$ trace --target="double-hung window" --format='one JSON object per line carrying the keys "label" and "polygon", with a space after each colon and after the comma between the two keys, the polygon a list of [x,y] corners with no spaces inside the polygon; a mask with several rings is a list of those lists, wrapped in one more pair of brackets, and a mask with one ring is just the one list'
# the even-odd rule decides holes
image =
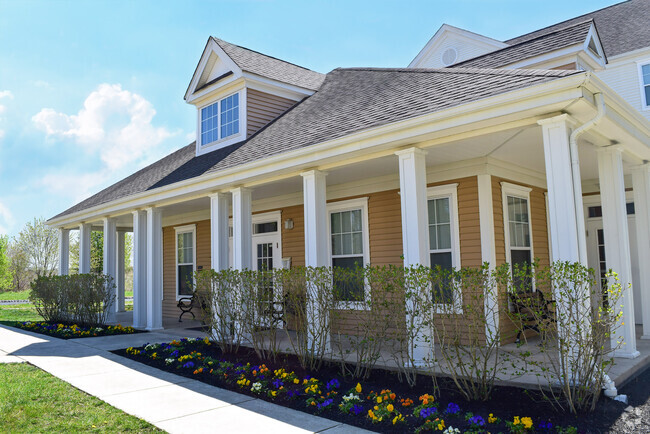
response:
{"label": "double-hung window", "polygon": [[645,64],[639,64],[640,72],[639,70],[641,83],[642,93],[642,103],[643,109],[650,109],[650,62],[646,62]]}
{"label": "double-hung window", "polygon": [[201,132],[201,145],[204,146],[239,133],[239,93],[235,93],[201,109],[201,120],[200,124]]}
{"label": "double-hung window", "polygon": [[[344,269],[352,271],[363,267],[369,263],[369,247],[367,213],[367,197],[348,201],[336,202],[328,205],[330,244],[330,250],[331,264],[333,268]],[[361,302],[369,295],[363,278],[354,279],[354,273],[350,273],[345,280],[335,280],[334,284],[337,301],[341,302],[342,307],[355,308],[355,302]]]}
{"label": "double-hung window", "polygon": [[[457,199],[457,184],[429,187],[427,191],[428,201],[428,225],[430,266],[434,269],[438,267],[445,271],[450,271],[460,266],[460,256]],[[433,300],[436,305],[450,305],[459,306],[459,294],[455,293],[453,282],[447,278],[442,281],[434,282],[433,291]]]}
{"label": "double-hung window", "polygon": [[[528,291],[533,291],[533,283],[530,279],[525,279],[521,272],[528,269],[532,263],[533,255],[532,234],[530,222],[530,188],[502,182],[502,195],[504,216],[506,249],[506,261],[510,263],[512,268],[515,288],[519,290]],[[518,274],[516,270],[520,271]]]}
{"label": "double-hung window", "polygon": [[189,225],[175,228],[176,236],[176,293],[177,299],[186,296],[191,296],[193,292],[193,274],[196,270],[196,229],[195,225]]}

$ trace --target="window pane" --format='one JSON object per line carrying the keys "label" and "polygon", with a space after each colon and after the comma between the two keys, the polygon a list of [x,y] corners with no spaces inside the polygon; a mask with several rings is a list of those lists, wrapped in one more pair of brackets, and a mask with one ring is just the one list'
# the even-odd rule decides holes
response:
{"label": "window pane", "polygon": [[221,100],[221,111],[220,115],[221,123],[221,138],[227,137],[234,134],[239,131],[238,124],[238,94],[234,94]]}
{"label": "window pane", "polygon": [[350,212],[351,220],[351,229],[352,231],[361,232],[362,230],[361,215],[361,210],[355,210]]}
{"label": "window pane", "polygon": [[516,207],[515,198],[513,197],[508,196],[507,198],[508,208],[508,215],[509,221],[514,221],[517,219],[515,218],[516,212]]}
{"label": "window pane", "polygon": [[436,214],[435,209],[436,207],[434,198],[430,200],[428,200],[428,220],[430,225],[436,223]]}
{"label": "window pane", "polygon": [[193,265],[178,265],[178,295],[192,295],[192,281]]}
{"label": "window pane", "polygon": [[644,91],[645,89],[645,100],[646,106],[650,106],[650,85],[646,85]]}
{"label": "window pane", "polygon": [[351,213],[352,212],[348,211],[346,212],[342,212],[341,215],[342,228],[342,232],[351,232]]}
{"label": "window pane", "polygon": [[363,254],[362,234],[361,232],[357,232],[352,234],[352,254]]}
{"label": "window pane", "polygon": [[331,216],[331,230],[332,234],[336,234],[341,233],[341,213],[332,213]]}
{"label": "window pane", "polygon": [[343,236],[334,234],[333,236],[332,234],[332,254],[335,255],[341,255],[343,250],[342,245],[342,237]]}
{"label": "window pane", "polygon": [[443,223],[449,223],[450,219],[449,204],[449,198],[442,198],[436,200],[436,220],[438,224]]}
{"label": "window pane", "polygon": [[[364,299],[364,283],[361,273],[343,273],[343,275],[336,276],[334,281],[335,299],[339,301],[359,301]],[[333,258],[332,265],[334,268],[338,268],[352,270],[363,267],[363,257],[359,256],[360,257],[338,258]]]}
{"label": "window pane", "polygon": [[438,225],[437,227],[438,249],[451,249],[451,243],[450,224],[444,224],[442,225]]}
{"label": "window pane", "polygon": [[350,233],[345,233],[341,235],[342,239],[342,254],[347,255],[352,254],[352,237]]}
{"label": "window pane", "polygon": [[[453,287],[452,282],[448,279],[442,279],[444,280],[434,282],[432,290],[433,290],[433,298],[435,303],[446,304],[453,303]],[[450,251],[446,253],[430,253],[431,267],[435,269],[438,265],[443,270],[449,271],[453,269],[452,264],[452,255]]]}
{"label": "window pane", "polygon": [[515,289],[522,291],[532,291],[532,281],[529,274],[525,271],[530,268],[531,260],[531,255],[530,250],[511,250],[511,263],[513,274],[513,282]]}
{"label": "window pane", "polygon": [[215,103],[202,109],[201,110],[201,144],[204,145],[212,142],[217,140],[218,138],[217,134],[218,128],[217,107],[218,103]]}
{"label": "window pane", "polygon": [[643,65],[642,68],[643,81],[644,85],[650,85],[650,64],[646,64],[648,65]]}

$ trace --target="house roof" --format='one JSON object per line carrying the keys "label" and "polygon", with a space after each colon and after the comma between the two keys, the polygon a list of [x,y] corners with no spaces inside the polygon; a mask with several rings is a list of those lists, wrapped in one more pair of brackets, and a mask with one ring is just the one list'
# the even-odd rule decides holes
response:
{"label": "house roof", "polygon": [[79,203],[60,214],[56,218],[129,196],[240,165],[377,127],[427,114],[575,74],[578,71],[500,70],[468,68],[436,69],[351,68],[334,70],[329,73],[318,91],[295,106],[247,140],[197,157],[194,143],[186,146]]}
{"label": "house roof", "polygon": [[462,67],[495,68],[507,65],[571,46],[584,43],[586,39],[590,29],[594,21],[590,19],[585,21],[579,22],[547,33],[541,34],[536,37],[522,41],[504,48],[499,49],[458,63],[451,66],[451,68]]}
{"label": "house roof", "polygon": [[598,29],[599,36],[606,54],[610,57],[650,46],[650,0],[632,0],[614,5],[558,23],[542,29],[505,41],[509,44],[518,44],[578,23],[593,19]]}
{"label": "house roof", "polygon": [[291,63],[227,42],[217,38],[211,37],[237,65],[244,71],[289,84],[312,90],[318,90],[326,75]]}

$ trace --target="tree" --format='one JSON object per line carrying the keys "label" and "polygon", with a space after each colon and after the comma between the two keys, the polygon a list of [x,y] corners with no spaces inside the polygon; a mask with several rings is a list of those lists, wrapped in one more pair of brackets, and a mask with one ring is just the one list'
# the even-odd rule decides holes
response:
{"label": "tree", "polygon": [[103,273],[103,232],[99,231],[91,231],[91,246],[90,250],[91,256],[90,262],[91,267],[91,271],[97,273]]}
{"label": "tree", "polygon": [[31,281],[32,281],[34,276],[29,267],[29,261],[26,254],[20,247],[17,241],[15,239],[9,246],[10,270],[12,277],[12,289],[15,291],[20,291],[27,290]]}
{"label": "tree", "polygon": [[56,230],[46,226],[43,218],[34,218],[33,222],[28,222],[20,233],[17,241],[19,249],[25,254],[31,269],[37,276],[50,276],[56,273],[58,258],[58,235]]}
{"label": "tree", "polygon": [[0,236],[0,292],[5,291],[12,289],[12,277],[10,264],[11,260],[9,256],[9,237],[5,235],[6,236]]}

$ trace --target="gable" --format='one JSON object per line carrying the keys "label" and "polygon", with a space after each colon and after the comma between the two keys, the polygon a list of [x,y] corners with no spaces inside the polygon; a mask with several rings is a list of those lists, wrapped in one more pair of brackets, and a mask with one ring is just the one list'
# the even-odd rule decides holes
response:
{"label": "gable", "polygon": [[237,65],[212,38],[209,38],[203,52],[184,97],[185,100],[189,103],[211,91],[213,87],[217,82],[221,85],[241,77],[242,71]]}
{"label": "gable", "polygon": [[448,25],[444,24],[437,32],[409,65],[410,68],[441,68],[479,56],[508,46],[507,44],[484,36]]}

